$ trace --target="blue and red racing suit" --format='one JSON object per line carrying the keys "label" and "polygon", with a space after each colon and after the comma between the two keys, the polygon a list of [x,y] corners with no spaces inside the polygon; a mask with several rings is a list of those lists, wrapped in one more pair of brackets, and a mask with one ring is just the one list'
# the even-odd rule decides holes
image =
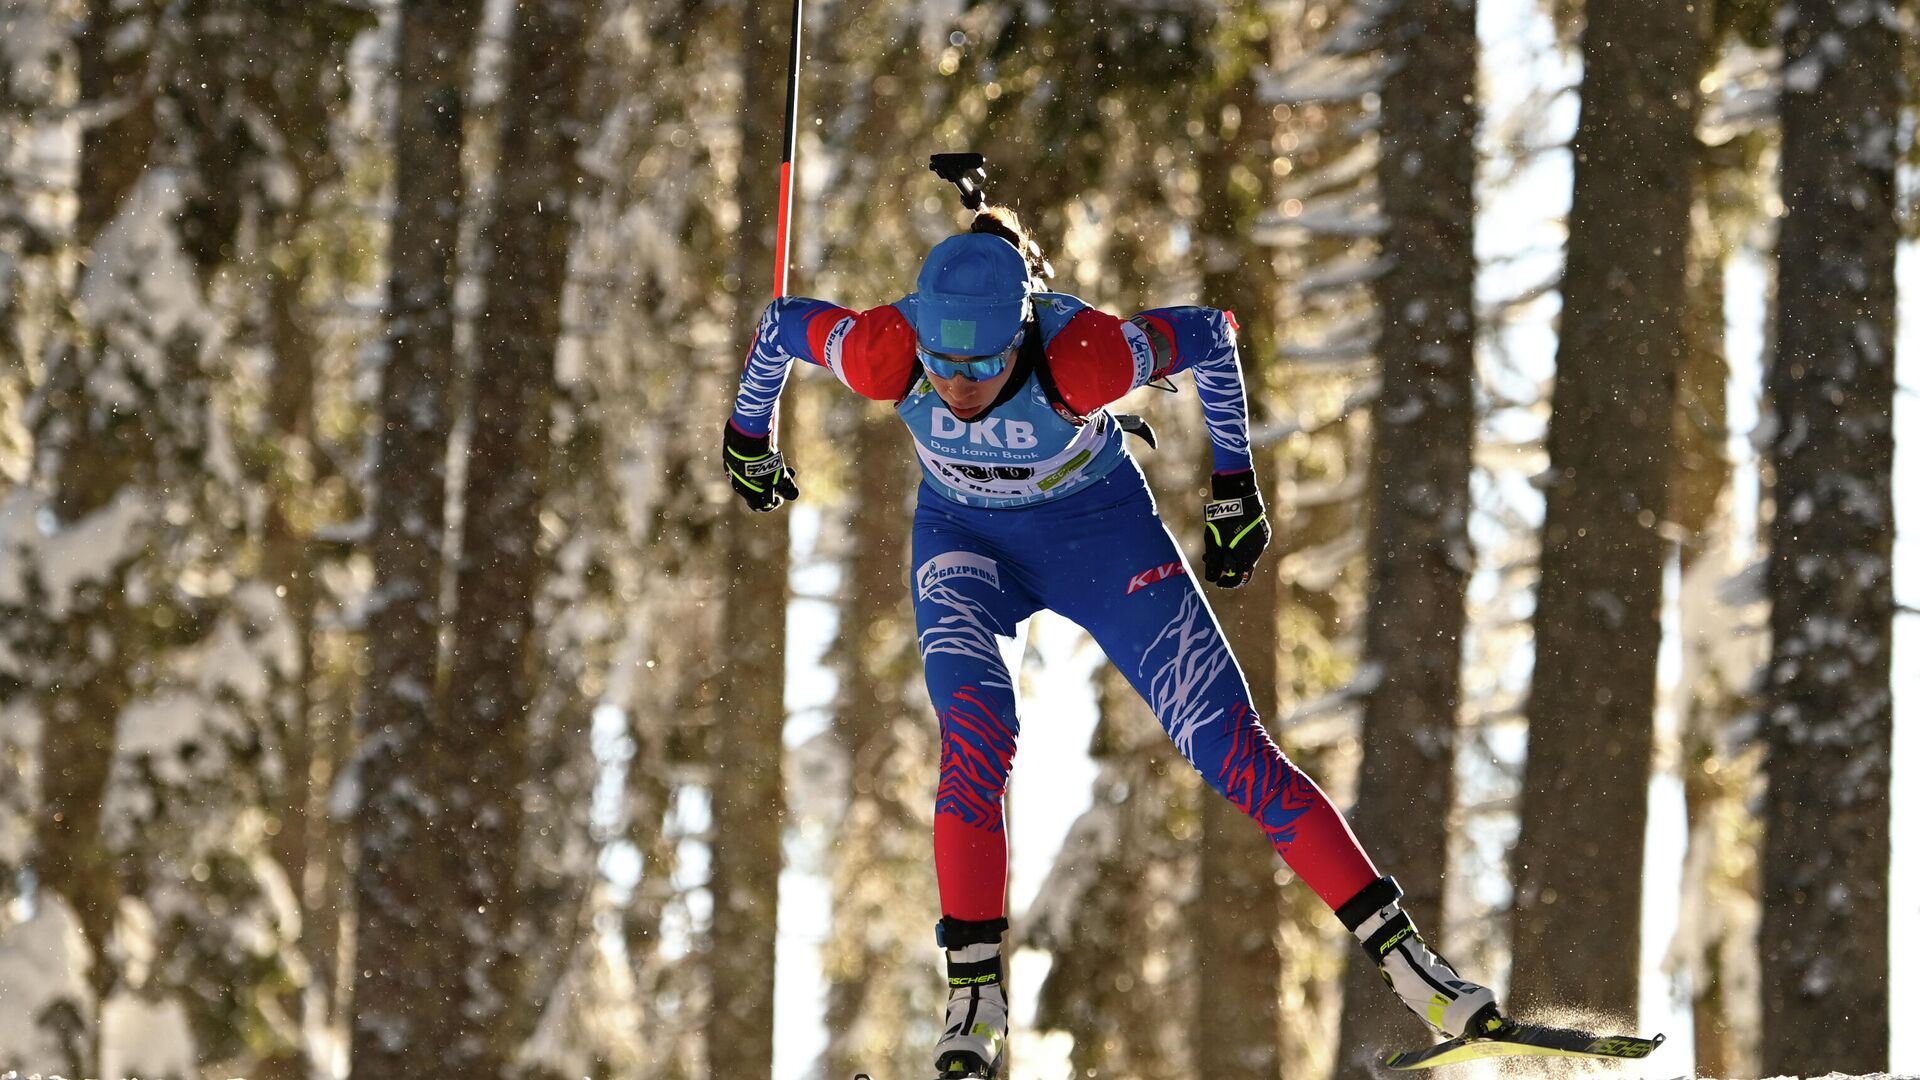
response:
{"label": "blue and red racing suit", "polygon": [[939,718],[942,747],[935,822],[935,859],[944,915],[967,921],[1004,917],[1007,851],[1002,805],[1019,731],[1013,678],[995,641],[1044,608],[1082,625],[1143,696],[1178,749],[1209,783],[1260,824],[1276,850],[1322,899],[1336,909],[1380,876],[1340,814],[1314,782],[1279,751],[1258,721],[1244,676],[1105,406],[1148,381],[1191,370],[1206,414],[1216,473],[1250,470],[1246,405],[1231,314],[1201,307],[1161,308],[1122,320],[1064,294],[1041,293],[1021,356],[995,404],[967,421],[952,415],[917,366],[909,299],[858,312],[813,299],[782,298],[766,309],[745,367],[731,423],[746,434],[765,435],[794,358],[829,368],[847,387],[871,399],[892,401],[913,437],[924,475],[912,535],[913,586],[920,647],[928,690]]}

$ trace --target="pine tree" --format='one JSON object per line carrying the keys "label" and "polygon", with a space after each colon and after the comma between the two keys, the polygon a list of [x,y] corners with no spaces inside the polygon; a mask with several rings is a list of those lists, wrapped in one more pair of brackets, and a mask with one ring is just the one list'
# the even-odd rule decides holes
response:
{"label": "pine tree", "polygon": [[[604,464],[625,496],[636,552],[621,594],[628,602],[625,644],[635,666],[630,688],[613,699],[629,709],[633,756],[627,768],[623,836],[642,860],[642,875],[620,918],[634,990],[636,1058],[657,1075],[680,1078],[698,1067],[705,1009],[699,956],[689,956],[673,938],[694,931],[681,854],[693,850],[705,823],[684,815],[709,763],[706,735],[718,725],[715,677],[723,655],[718,628],[726,581],[722,496],[715,440],[738,369],[738,358],[727,358],[735,301],[727,282],[733,254],[725,220],[732,203],[714,195],[725,186],[732,135],[740,121],[733,105],[734,40],[722,29],[732,9],[624,4],[607,21],[636,20],[642,33],[609,37],[605,75],[612,104],[597,141],[620,179],[593,210],[594,226],[582,235],[587,276],[603,279],[586,305],[608,322],[592,347],[628,384],[605,403],[607,428],[626,437]],[[621,475],[621,457],[649,462],[645,483],[634,485]],[[711,412],[689,408],[690,402],[711,403]]]}
{"label": "pine tree", "polygon": [[[1474,219],[1476,6],[1471,0],[1400,0],[1377,14],[1384,72],[1380,89],[1378,187],[1386,227],[1381,244],[1382,272],[1374,284],[1381,386],[1372,408],[1372,517],[1369,540],[1362,765],[1352,824],[1383,873],[1394,874],[1407,891],[1406,908],[1437,931],[1444,921],[1443,894],[1452,808],[1467,578],[1473,565],[1467,526],[1475,417]],[[1337,1076],[1358,1080],[1387,1045],[1416,1045],[1424,1029],[1391,995],[1381,993],[1374,966],[1356,953],[1346,975]]]}
{"label": "pine tree", "polygon": [[[151,492],[169,406],[157,393],[168,374],[167,352],[191,362],[199,323],[182,319],[178,336],[140,325],[152,313],[145,290],[123,284],[142,259],[184,270],[176,239],[162,215],[178,205],[178,187],[156,177],[143,197],[138,189],[157,147],[154,113],[156,12],[148,6],[100,3],[88,3],[76,39],[80,106],[120,105],[111,118],[88,127],[81,140],[73,238],[80,272],[58,333],[50,335],[39,404],[26,418],[33,449],[30,482],[11,495],[9,512],[39,515],[45,544],[8,551],[20,594],[7,596],[8,655],[31,659],[28,665],[9,663],[10,707],[37,718],[39,795],[28,858],[40,886],[36,908],[63,908],[79,929],[87,994],[59,999],[33,1017],[33,1024],[64,1046],[64,1068],[84,1073],[100,1068],[98,1009],[122,979],[107,950],[128,885],[120,855],[109,838],[106,808],[120,716],[140,690],[132,667],[153,645],[139,625],[144,606],[128,591],[148,556],[154,520]],[[77,580],[54,580],[40,561],[81,538],[90,543],[92,569]],[[143,251],[125,235],[157,226]],[[111,545],[90,533],[111,524]]]}
{"label": "pine tree", "polygon": [[1641,874],[1666,545],[1660,536],[1672,442],[1673,393],[1683,334],[1685,277],[1702,43],[1702,12],[1681,0],[1642,4],[1592,0],[1585,6],[1584,71],[1560,338],[1548,441],[1550,459],[1535,630],[1536,653],[1519,838],[1512,858],[1516,887],[1512,1005],[1572,1003],[1626,1018],[1636,1012]]}
{"label": "pine tree", "polygon": [[847,761],[846,809],[832,844],[833,928],[822,962],[828,982],[826,1022],[830,1040],[822,1071],[829,1076],[865,1071],[912,1075],[927,1069],[945,996],[944,980],[936,976],[932,924],[939,916],[929,838],[937,748],[921,692],[914,625],[906,588],[909,554],[905,515],[918,478],[906,437],[893,416],[869,415],[856,419],[850,460],[859,464],[848,502],[850,522],[840,632],[832,657],[843,674],[832,734]]}
{"label": "pine tree", "polygon": [[[723,519],[722,573],[726,589],[720,638],[726,660],[718,675],[710,798],[712,809],[712,920],[707,947],[711,994],[706,1028],[708,1064],[714,1076],[769,1076],[772,1067],[773,967],[786,810],[782,780],[789,513],[757,515],[732,498]],[[784,86],[789,30],[788,11],[777,4],[757,4],[742,32],[738,55],[741,95],[736,107],[741,152],[735,195],[741,214],[729,276],[735,297],[728,357],[745,357],[761,310],[772,292],[782,116],[773,88]]]}
{"label": "pine tree", "polygon": [[1089,752],[1099,767],[1090,808],[1071,828],[1058,859],[1023,922],[1031,945],[1051,952],[1053,963],[1040,987],[1036,1026],[1071,1033],[1073,1073],[1164,1080],[1194,1075],[1196,1046],[1189,1034],[1197,991],[1185,898],[1198,864],[1189,839],[1198,827],[1201,800],[1219,798],[1166,746],[1166,736],[1122,673],[1106,664],[1094,676],[1100,717]]}
{"label": "pine tree", "polygon": [[449,775],[444,830],[463,839],[454,890],[456,910],[474,914],[460,921],[458,941],[441,943],[459,953],[464,972],[447,1007],[458,1011],[481,1044],[474,1067],[483,1076],[505,1075],[538,1016],[538,1004],[527,999],[521,959],[534,925],[522,863],[527,786],[532,778],[532,722],[542,660],[537,605],[542,585],[541,516],[552,456],[550,431],[574,202],[580,183],[575,157],[583,124],[581,86],[595,5],[587,0],[526,0],[516,5],[510,35],[491,219],[486,230],[485,303],[477,321],[472,389],[474,420],[468,457],[452,654],[440,752],[464,766]]}
{"label": "pine tree", "polygon": [[468,84],[480,6],[472,0],[412,0],[395,10],[397,86],[392,219],[378,426],[372,471],[370,556],[375,582],[366,625],[367,674],[353,774],[358,858],[354,873],[357,912],[352,1067],[359,1077],[389,1077],[431,1070],[474,1074],[486,1060],[482,1037],[443,996],[465,994],[466,956],[448,946],[472,912],[459,904],[467,837],[449,830],[448,797],[463,781],[471,762],[451,758],[437,711],[447,447],[454,347],[453,281],[466,183],[461,166]]}
{"label": "pine tree", "polygon": [[[1275,190],[1255,237],[1276,247],[1281,279],[1278,357],[1266,380],[1275,411],[1276,447],[1262,474],[1275,511],[1275,540],[1266,558],[1278,578],[1278,706],[1271,724],[1286,751],[1344,806],[1353,805],[1354,740],[1349,726],[1364,610],[1366,406],[1374,395],[1372,366],[1378,326],[1367,284],[1378,272],[1380,220],[1373,177],[1377,155],[1368,96],[1378,92],[1366,6],[1337,0],[1290,0],[1274,9],[1268,25],[1276,38],[1276,69],[1261,94],[1276,123]],[[1334,1064],[1340,1004],[1339,983],[1353,944],[1318,897],[1303,885],[1282,881],[1281,1061],[1285,1070],[1325,1076]]]}
{"label": "pine tree", "polygon": [[[1201,184],[1195,246],[1200,272],[1199,303],[1236,312],[1251,426],[1257,429],[1272,420],[1267,383],[1277,345],[1278,284],[1274,253],[1254,242],[1255,223],[1271,204],[1275,129],[1272,110],[1259,100],[1256,73],[1273,51],[1267,13],[1240,5],[1224,5],[1209,39],[1214,79],[1199,107],[1205,129],[1196,163]],[[1200,1074],[1222,1080],[1256,1080],[1280,1076],[1280,958],[1278,939],[1281,904],[1275,871],[1276,857],[1264,835],[1230,801],[1202,793],[1196,909],[1210,913],[1196,924],[1194,1030],[1208,1033],[1194,1042],[1195,1066]],[[1209,600],[1252,690],[1257,714],[1269,722],[1277,716],[1280,573],[1270,557],[1238,591],[1210,593]],[[1205,499],[1212,469],[1209,441],[1192,439],[1194,486],[1186,502],[1189,516]],[[1274,453],[1256,453],[1257,474],[1270,498],[1277,469]],[[1180,534],[1194,536],[1198,521]]]}
{"label": "pine tree", "polygon": [[1767,1073],[1885,1071],[1889,1036],[1888,848],[1891,752],[1892,498],[1896,223],[1894,181],[1904,94],[1897,17],[1883,6],[1803,0],[1783,8],[1782,195],[1786,213],[1778,239],[1777,349],[1766,382],[1778,425],[1767,454],[1774,473],[1768,568],[1771,639],[1761,714],[1767,747],[1761,948],[1766,979],[1760,1068]]}
{"label": "pine tree", "polygon": [[[326,706],[317,627],[323,598],[324,547],[316,538],[327,511],[317,493],[331,478],[328,453],[316,421],[323,398],[324,331],[310,306],[322,290],[327,254],[312,234],[337,196],[349,153],[334,124],[351,96],[344,70],[349,45],[376,24],[372,14],[342,5],[303,5],[292,11],[242,1],[210,23],[226,32],[201,35],[191,69],[201,76],[217,64],[221,85],[206,127],[231,134],[245,127],[227,122],[234,113],[271,117],[278,140],[261,149],[240,138],[241,152],[209,154],[206,190],[238,203],[241,212],[212,215],[237,232],[238,218],[257,214],[258,244],[236,260],[258,299],[245,319],[270,361],[262,401],[243,426],[241,455],[249,486],[261,493],[257,516],[258,582],[281,602],[290,651],[287,664],[277,667],[261,739],[274,752],[261,767],[264,808],[271,822],[272,850],[300,911],[298,942],[290,948],[304,977],[281,990],[273,1006],[291,1016],[305,1016],[310,997],[323,1017],[334,1012],[342,835],[325,807],[342,735]],[[308,1063],[298,1039],[275,1046],[276,1056],[245,1071],[260,1077],[303,1075]]]}
{"label": "pine tree", "polygon": [[[814,378],[833,403],[821,431],[789,426],[786,437],[803,456],[811,483],[807,496],[834,498],[844,543],[839,632],[828,659],[841,677],[829,742],[845,766],[842,810],[825,854],[833,913],[822,953],[828,1039],[819,1067],[824,1075],[924,1073],[940,1033],[946,993],[931,925],[941,915],[930,841],[939,752],[937,730],[923,691],[910,589],[910,522],[919,475],[909,439],[890,410],[851,395],[829,378]],[[836,21],[812,56],[830,58],[809,109],[838,119],[838,128],[801,152],[840,164],[808,239],[820,254],[808,277],[833,299],[856,309],[891,300],[912,288],[913,258],[874,259],[875,251],[919,252],[926,238],[915,226],[950,219],[951,201],[930,213],[899,190],[911,182],[931,189],[941,182],[901,150],[941,114],[941,82],[919,40],[918,14],[909,3],[868,4]]]}

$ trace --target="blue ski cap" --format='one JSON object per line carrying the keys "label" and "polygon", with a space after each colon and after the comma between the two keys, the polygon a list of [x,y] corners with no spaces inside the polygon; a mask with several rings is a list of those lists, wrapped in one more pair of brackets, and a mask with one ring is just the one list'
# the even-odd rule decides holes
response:
{"label": "blue ski cap", "polygon": [[1005,351],[1031,313],[1031,285],[1025,260],[1013,244],[1001,237],[983,233],[961,233],[943,240],[929,253],[917,280],[913,324],[921,345],[930,351],[957,356],[990,356]]}

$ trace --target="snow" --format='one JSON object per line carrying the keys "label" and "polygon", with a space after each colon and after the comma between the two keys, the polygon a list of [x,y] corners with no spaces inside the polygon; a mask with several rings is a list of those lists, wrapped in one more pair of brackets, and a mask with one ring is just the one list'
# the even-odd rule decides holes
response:
{"label": "snow", "polygon": [[[528,1042],[522,1048],[516,1064],[523,1068],[540,1065],[548,1075],[588,1077],[596,1068],[596,1059],[631,1066],[645,1057],[646,1047],[636,1046],[633,1034],[642,1027],[634,1002],[636,994],[631,966],[614,962],[604,949],[585,947],[576,950]],[[612,1009],[604,1003],[617,1003]]]}
{"label": "snow", "polygon": [[[13,695],[0,709],[0,875],[24,861],[33,837],[30,810],[38,797],[38,751],[44,720],[25,695]],[[4,898],[10,890],[0,882],[0,898]],[[0,928],[8,921],[0,915]]]}
{"label": "snow", "polygon": [[0,927],[0,1069],[66,1060],[58,1036],[34,1022],[49,1006],[64,999],[78,1004],[83,1015],[91,1012],[90,992],[85,979],[88,957],[78,922],[63,900],[53,896],[43,896],[30,919],[9,927]]}
{"label": "snow", "polygon": [[1069,830],[1060,850],[1074,853],[1074,857],[1056,859],[1052,870],[1041,885],[1033,901],[1021,915],[1013,937],[1045,949],[1049,943],[1068,939],[1087,891],[1095,885],[1099,868],[1118,844],[1120,831],[1116,807],[1110,803],[1097,803],[1079,816]]}
{"label": "snow", "polygon": [[46,597],[45,614],[56,619],[66,612],[77,588],[106,580],[138,555],[145,538],[140,527],[151,518],[151,503],[134,489],[122,489],[108,505],[62,528],[39,492],[20,486],[0,502],[0,604],[23,605],[29,600],[29,585],[37,580]]}
{"label": "snow", "polygon": [[1350,254],[1316,263],[1302,275],[1295,287],[1302,297],[1324,292],[1335,292],[1358,285],[1368,284],[1382,275],[1392,266],[1392,261],[1367,255],[1354,255]]}
{"label": "snow", "polygon": [[141,1077],[147,1080],[187,1080],[201,1075],[185,1009],[171,997],[153,1001],[132,994],[118,993],[108,999],[102,1015],[102,1059],[100,1070],[103,1077]]}
{"label": "snow", "polygon": [[1384,78],[1384,68],[1370,58],[1332,57],[1316,54],[1281,72],[1263,73],[1259,81],[1259,96],[1264,103],[1291,105],[1358,101],[1367,94],[1379,92]]}
{"label": "snow", "polygon": [[168,382],[164,347],[184,332],[205,346],[217,337],[217,322],[204,303],[193,267],[180,247],[174,223],[186,203],[178,173],[166,168],[147,169],[96,242],[90,266],[80,285],[79,298],[90,324],[100,329],[108,346],[103,355],[123,362],[133,370],[125,374],[116,363],[101,363],[90,372],[90,387],[99,400],[139,409],[147,395],[127,379],[136,373],[145,387],[160,387]]}
{"label": "snow", "polygon": [[1822,58],[1816,53],[1809,53],[1784,69],[1782,80],[1788,90],[1797,93],[1811,93],[1817,88],[1824,74]]}

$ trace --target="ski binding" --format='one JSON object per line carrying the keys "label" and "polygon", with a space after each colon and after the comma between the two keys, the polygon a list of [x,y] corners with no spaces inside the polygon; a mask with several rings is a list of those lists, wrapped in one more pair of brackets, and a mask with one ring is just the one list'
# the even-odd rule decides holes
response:
{"label": "ski binding", "polygon": [[1390,1054],[1382,1061],[1387,1068],[1399,1071],[1422,1069],[1481,1059],[1524,1056],[1575,1057],[1623,1060],[1637,1060],[1647,1057],[1666,1040],[1663,1033],[1649,1039],[1632,1036],[1601,1035],[1570,1029],[1512,1022],[1498,1033],[1481,1037],[1462,1036],[1419,1050]]}

